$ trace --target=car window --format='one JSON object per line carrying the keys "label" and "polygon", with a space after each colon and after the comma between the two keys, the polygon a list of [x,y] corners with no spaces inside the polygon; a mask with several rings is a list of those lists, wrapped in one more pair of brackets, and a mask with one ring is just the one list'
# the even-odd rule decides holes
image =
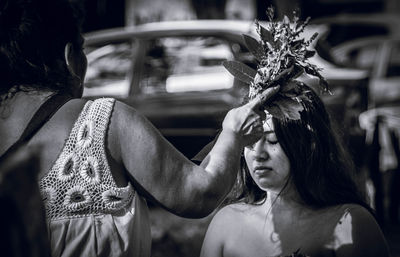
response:
{"label": "car window", "polygon": [[239,50],[237,45],[231,43],[224,39],[210,36],[203,36],[201,37],[166,37],[149,40],[145,44],[147,49],[144,56],[142,73],[139,82],[140,91],[145,94],[152,94],[161,92],[166,93],[171,93],[197,91],[221,90],[233,87],[233,78],[225,69],[221,64],[224,60],[233,59]]}
{"label": "car window", "polygon": [[399,77],[400,75],[400,42],[395,42],[397,43],[394,43],[392,48],[389,60],[387,72],[386,76],[389,77]]}
{"label": "car window", "polygon": [[344,42],[364,37],[367,37],[383,35],[388,35],[389,31],[386,27],[378,25],[370,24],[360,24],[354,23],[356,24],[333,24],[329,25],[329,32],[325,36],[324,40],[332,47],[336,46]]}
{"label": "car window", "polygon": [[133,56],[133,43],[128,41],[129,42],[121,42],[105,44],[106,45],[90,46],[85,48],[88,61],[88,67],[85,80],[84,96],[97,96],[101,95],[114,96],[126,96],[129,94],[130,82],[129,77]]}

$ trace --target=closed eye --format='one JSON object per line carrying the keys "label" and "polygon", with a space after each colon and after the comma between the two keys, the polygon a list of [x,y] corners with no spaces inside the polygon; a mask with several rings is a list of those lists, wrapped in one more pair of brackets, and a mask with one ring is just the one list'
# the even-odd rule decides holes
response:
{"label": "closed eye", "polygon": [[272,140],[268,139],[268,141],[267,139],[268,143],[274,145],[278,143],[278,140]]}

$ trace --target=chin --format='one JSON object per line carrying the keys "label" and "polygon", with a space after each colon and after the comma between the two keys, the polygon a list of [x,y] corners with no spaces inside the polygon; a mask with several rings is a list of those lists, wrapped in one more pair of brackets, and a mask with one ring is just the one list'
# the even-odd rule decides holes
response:
{"label": "chin", "polygon": [[256,183],[261,190],[266,191],[270,191],[272,188],[270,184],[268,183],[257,181]]}

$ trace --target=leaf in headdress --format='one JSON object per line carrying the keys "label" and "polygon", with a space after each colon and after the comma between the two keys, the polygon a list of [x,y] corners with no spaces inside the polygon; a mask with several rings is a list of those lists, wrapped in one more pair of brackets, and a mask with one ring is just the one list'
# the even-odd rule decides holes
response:
{"label": "leaf in headdress", "polygon": [[293,79],[296,79],[297,78],[305,72],[303,67],[299,65],[294,65],[294,68],[292,74],[294,74],[290,77]]}
{"label": "leaf in headdress", "polygon": [[254,38],[250,36],[246,35],[243,35],[244,40],[246,45],[248,49],[256,58],[259,62],[261,60],[264,54],[263,48],[261,44]]}
{"label": "leaf in headdress", "polygon": [[296,26],[294,36],[297,36],[304,31],[305,28],[308,24],[310,20],[310,17],[307,17],[305,21],[303,23],[299,22]]}
{"label": "leaf in headdress", "polygon": [[258,27],[261,39],[265,42],[269,42],[270,44],[274,44],[274,38],[271,32],[258,23]]}
{"label": "leaf in headdress", "polygon": [[291,43],[291,47],[294,49],[296,49],[300,47],[304,44],[304,39],[298,39],[300,40],[296,40],[292,42]]}
{"label": "leaf in headdress", "polygon": [[284,95],[289,92],[296,88],[297,84],[297,81],[291,81],[282,86],[281,93]]}
{"label": "leaf in headdress", "polygon": [[274,51],[274,47],[273,46],[270,42],[265,42],[267,46],[270,51]]}
{"label": "leaf in headdress", "polygon": [[325,91],[329,91],[329,89],[328,82],[326,80],[319,72],[314,66],[308,67],[310,66],[305,66],[307,67],[304,67],[306,73],[308,74],[319,78],[319,84]]}
{"label": "leaf in headdress", "polygon": [[319,77],[319,84],[324,90],[325,91],[330,93],[331,94],[332,94],[330,90],[329,89],[329,85],[326,79],[321,75]]}
{"label": "leaf in headdress", "polygon": [[273,7],[271,6],[270,5],[267,9],[266,13],[268,17],[269,21],[273,21],[274,15],[275,17],[275,12]]}
{"label": "leaf in headdress", "polygon": [[[275,99],[273,103],[277,108],[272,108],[274,109],[273,111],[279,116],[276,118],[284,117],[288,119],[296,120],[300,119],[300,113],[304,108],[302,104],[295,100],[291,98],[285,97],[281,95]],[[275,115],[272,112],[271,115]],[[269,110],[267,107],[265,108]]]}
{"label": "leaf in headdress", "polygon": [[283,23],[286,24],[290,24],[290,19],[285,15],[284,14]]}
{"label": "leaf in headdress", "polygon": [[234,77],[245,83],[250,84],[253,80],[257,72],[253,69],[245,64],[237,61],[224,61],[222,64]]}
{"label": "leaf in headdress", "polygon": [[306,59],[311,57],[315,55],[316,52],[311,50],[306,50],[305,55],[305,57]]}
{"label": "leaf in headdress", "polygon": [[276,105],[272,104],[273,105],[269,105],[264,107],[266,111],[274,117],[278,119],[282,119],[281,120],[285,119],[285,116],[280,108]]}
{"label": "leaf in headdress", "polygon": [[271,85],[278,84],[286,84],[286,82],[289,77],[288,75],[293,71],[294,67],[295,66],[292,66],[288,68],[279,73],[274,79],[275,80],[271,81]]}
{"label": "leaf in headdress", "polygon": [[308,41],[310,43],[316,39],[319,33],[317,32],[315,32]]}

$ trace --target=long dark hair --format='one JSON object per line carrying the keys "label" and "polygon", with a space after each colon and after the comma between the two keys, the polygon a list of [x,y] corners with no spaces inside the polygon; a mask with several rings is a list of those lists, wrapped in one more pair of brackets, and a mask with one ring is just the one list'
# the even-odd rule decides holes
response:
{"label": "long dark hair", "polygon": [[71,4],[68,0],[1,0],[0,5],[0,95],[6,93],[15,85],[22,85],[38,89],[49,89],[57,91],[68,89],[70,83],[73,79],[65,64],[64,55],[64,49],[66,44],[70,42],[76,47],[81,47],[80,42],[80,26],[82,22],[83,12],[78,3]]}
{"label": "long dark hair", "polygon": [[[291,172],[288,181],[290,180],[306,205],[316,208],[322,208],[335,205],[349,203],[359,204],[370,210],[371,210],[365,199],[364,195],[355,182],[355,169],[351,159],[341,143],[331,125],[330,118],[320,97],[307,85],[301,84],[304,93],[309,100],[305,100],[302,102],[304,109],[301,113],[301,119],[297,120],[293,120],[272,118],[275,132],[279,143],[290,161]],[[253,204],[258,203],[266,198],[266,193],[257,186],[250,176],[248,169],[242,157],[242,169],[239,175],[239,187],[236,187],[237,192],[236,201],[242,201]]]}

